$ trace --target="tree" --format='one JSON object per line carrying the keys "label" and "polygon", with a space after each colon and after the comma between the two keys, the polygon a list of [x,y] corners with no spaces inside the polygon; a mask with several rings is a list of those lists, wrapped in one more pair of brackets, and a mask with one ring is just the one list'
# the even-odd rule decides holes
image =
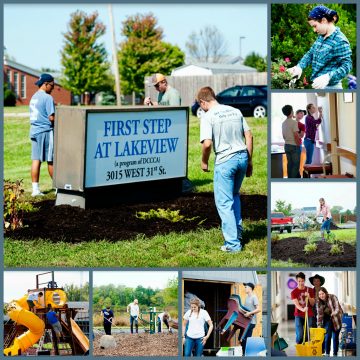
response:
{"label": "tree", "polygon": [[157,26],[157,20],[151,13],[147,15],[136,14],[138,15],[128,17],[122,24],[122,34],[127,39],[120,43],[120,48],[118,55],[119,70],[121,79],[121,87],[124,94],[128,95],[134,92],[138,94],[144,95],[144,77],[158,72],[167,75],[175,68],[183,65],[185,56],[179,47],[170,44],[163,41],[163,30]]}
{"label": "tree", "polygon": [[67,296],[68,301],[88,301],[89,299],[89,283],[85,283],[83,287],[79,287],[73,284],[67,285],[64,286],[64,290]]}
{"label": "tree", "polygon": [[278,200],[276,201],[276,205],[274,211],[275,212],[280,212],[284,213],[284,215],[288,216],[292,214],[292,205],[290,204],[286,204],[286,202],[282,200]]}
{"label": "tree", "polygon": [[105,32],[105,27],[102,23],[98,21],[98,13],[96,12],[89,16],[80,10],[71,15],[68,32],[64,34],[65,42],[62,53],[61,63],[63,67],[63,76],[61,80],[62,86],[76,95],[80,95],[86,92],[93,93],[98,92],[108,87],[110,65],[107,60],[107,53],[103,43],[99,43],[99,39]]}
{"label": "tree", "polygon": [[186,43],[186,47],[188,51],[190,56],[194,58],[200,62],[205,62],[220,63],[227,50],[227,46],[223,36],[216,26],[212,25],[207,25],[197,33],[198,32],[194,31],[190,34],[189,39]]}
{"label": "tree", "polygon": [[254,68],[259,72],[265,72],[267,69],[267,62],[266,57],[262,57],[258,54],[254,52],[253,52],[246,56],[246,57],[244,61],[244,65],[249,66]]}
{"label": "tree", "polygon": [[[271,60],[275,61],[279,59],[289,58],[291,62],[291,66],[296,65],[301,58],[310,48],[316,39],[317,35],[311,29],[307,21],[307,16],[310,10],[314,8],[317,4],[272,4],[271,9]],[[355,75],[356,71],[356,4],[329,4],[328,7],[338,12],[339,16],[339,20],[337,24],[348,39],[352,50],[353,72]],[[311,72],[307,69],[307,74]]]}
{"label": "tree", "polygon": [[331,213],[334,214],[339,214],[342,209],[343,211],[343,207],[341,206],[333,206],[331,209]]}

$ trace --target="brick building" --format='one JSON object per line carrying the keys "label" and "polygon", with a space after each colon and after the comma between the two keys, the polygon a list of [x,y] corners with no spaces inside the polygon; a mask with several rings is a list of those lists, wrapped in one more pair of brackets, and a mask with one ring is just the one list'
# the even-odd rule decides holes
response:
{"label": "brick building", "polygon": [[[28,105],[32,96],[39,88],[34,84],[38,79],[41,73],[41,72],[20,64],[8,59],[4,58],[4,64],[3,69],[4,81],[8,86],[17,95],[16,105]],[[55,86],[51,94],[53,97],[56,105],[71,105],[71,92],[61,87],[61,86],[57,81],[56,77],[52,74],[55,78]]]}

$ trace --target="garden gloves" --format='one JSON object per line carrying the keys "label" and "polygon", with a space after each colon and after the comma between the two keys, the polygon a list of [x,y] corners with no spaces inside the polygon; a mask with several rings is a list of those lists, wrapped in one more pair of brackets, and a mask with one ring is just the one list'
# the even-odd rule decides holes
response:
{"label": "garden gloves", "polygon": [[293,67],[288,69],[287,71],[293,76],[291,77],[297,77],[299,80],[302,73],[302,69],[297,65]]}
{"label": "garden gloves", "polygon": [[315,89],[324,89],[328,84],[330,80],[330,75],[328,74],[324,74],[314,79],[313,84],[312,82],[312,87]]}

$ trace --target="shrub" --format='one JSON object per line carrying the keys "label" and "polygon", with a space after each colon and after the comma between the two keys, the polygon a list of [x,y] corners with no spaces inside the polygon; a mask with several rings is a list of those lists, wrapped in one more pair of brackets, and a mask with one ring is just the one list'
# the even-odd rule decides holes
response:
{"label": "shrub", "polygon": [[317,249],[317,244],[313,243],[309,244],[307,244],[304,246],[304,250],[306,254],[309,254],[315,252]]}
{"label": "shrub", "polygon": [[318,232],[310,231],[309,231],[306,237],[308,245],[309,244],[316,243],[318,240],[319,242],[319,237],[317,233]]}
{"label": "shrub", "polygon": [[16,95],[12,90],[8,89],[4,90],[4,106],[15,106],[16,104]]}
{"label": "shrub", "polygon": [[332,255],[337,255],[342,254],[344,253],[344,249],[342,245],[338,244],[335,244],[331,246],[330,253]]}
{"label": "shrub", "polygon": [[[199,216],[196,216],[192,218],[185,218],[185,216],[181,215],[180,214],[180,210],[174,210],[158,208],[157,210],[153,209],[151,209],[147,212],[138,212],[136,213],[136,217],[143,220],[154,219],[154,218],[165,219],[172,222],[191,221],[193,221],[199,218]],[[198,223],[200,224],[203,223],[204,219]]]}
{"label": "shrub", "polygon": [[14,230],[23,226],[23,216],[24,212],[34,211],[32,204],[23,200],[24,192],[22,185],[22,180],[17,180],[16,182],[12,182],[8,180],[4,180],[4,231]]}

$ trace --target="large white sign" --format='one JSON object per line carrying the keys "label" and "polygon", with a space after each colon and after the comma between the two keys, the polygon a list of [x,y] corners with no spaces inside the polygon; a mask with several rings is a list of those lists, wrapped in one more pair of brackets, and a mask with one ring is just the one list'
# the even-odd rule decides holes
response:
{"label": "large white sign", "polygon": [[128,183],[185,177],[187,164],[187,140],[188,122],[186,109],[166,110],[127,112],[89,112],[87,118],[85,180],[85,188]]}

